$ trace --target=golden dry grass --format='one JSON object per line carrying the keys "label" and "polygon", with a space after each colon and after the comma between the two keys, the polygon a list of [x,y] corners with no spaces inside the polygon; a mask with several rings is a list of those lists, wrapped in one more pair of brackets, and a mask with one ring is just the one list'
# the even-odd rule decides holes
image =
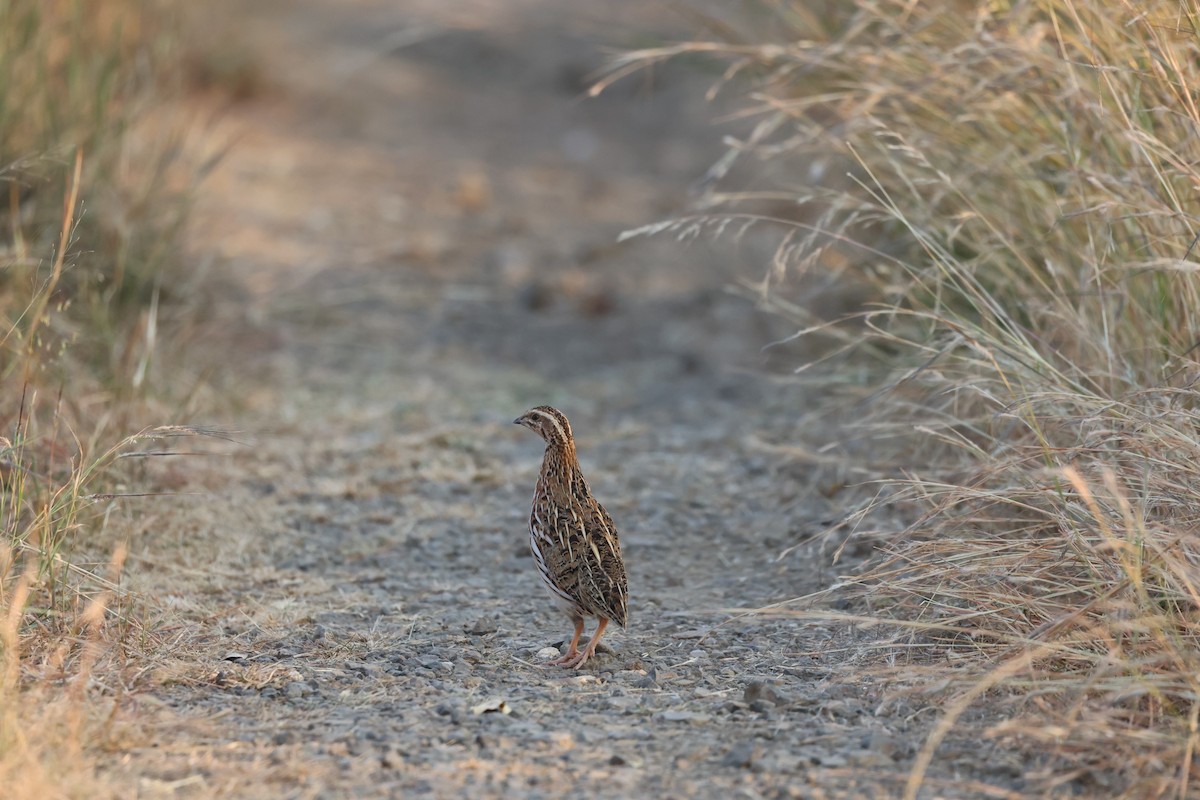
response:
{"label": "golden dry grass", "polygon": [[[715,39],[630,53],[614,74],[686,54],[726,60],[726,77],[751,75],[746,112],[756,126],[710,174],[709,214],[642,229],[688,235],[780,223],[785,237],[761,292],[765,302],[796,318],[804,333],[828,337],[836,358],[800,368],[859,418],[848,430],[847,460],[873,465],[878,499],[848,522],[862,523],[883,504],[911,513],[912,524],[895,533],[880,531],[882,554],[867,572],[846,580],[879,618],[922,624],[903,649],[918,662],[942,663],[955,693],[911,774],[906,796],[914,798],[938,744],[967,708],[984,702],[1004,718],[987,733],[1051,758],[1041,788],[1076,779],[1122,796],[1191,796],[1197,792],[1200,701],[1200,519],[1200,438],[1196,427],[1200,293],[1193,243],[1200,226],[1193,199],[1200,181],[1200,112],[1192,91],[1200,82],[1200,8],[1190,2],[1024,1],[994,3],[861,1],[770,5],[745,24],[711,23]],[[834,270],[873,299],[858,315],[836,321],[773,290],[778,281],[797,272],[817,282]],[[773,164],[759,191],[722,191],[741,163]],[[873,379],[866,388],[854,378],[865,363]]]}
{"label": "golden dry grass", "polygon": [[186,281],[170,259],[186,206],[183,195],[163,179],[171,163],[169,142],[137,143],[130,128],[151,97],[173,80],[166,10],[152,0],[53,1],[11,0],[0,7],[0,228],[0,370],[6,391],[0,399],[0,778],[8,797],[120,796],[117,789],[98,777],[94,757],[119,734],[113,718],[118,687],[97,678],[114,641],[136,627],[118,580],[124,561],[123,531],[104,523],[127,488],[117,489],[117,476],[138,478],[131,458],[191,430],[167,426],[136,433],[155,412],[155,362],[167,338],[163,314]]}

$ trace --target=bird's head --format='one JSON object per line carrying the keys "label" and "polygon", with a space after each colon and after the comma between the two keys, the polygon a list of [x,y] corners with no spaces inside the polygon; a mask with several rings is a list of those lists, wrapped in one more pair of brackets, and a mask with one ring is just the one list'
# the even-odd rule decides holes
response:
{"label": "bird's head", "polygon": [[542,437],[548,445],[559,445],[564,446],[573,443],[573,433],[569,422],[562,412],[550,406],[539,406],[531,409],[513,422],[528,428]]}

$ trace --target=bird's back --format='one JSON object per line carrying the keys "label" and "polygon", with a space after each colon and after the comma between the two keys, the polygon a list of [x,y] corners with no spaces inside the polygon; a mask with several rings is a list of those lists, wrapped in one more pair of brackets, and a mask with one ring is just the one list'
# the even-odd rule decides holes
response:
{"label": "bird's back", "polygon": [[592,496],[585,482],[576,468],[577,479],[571,481],[569,486],[555,486],[553,481],[539,480],[531,520],[531,542],[542,577],[553,594],[566,603],[574,604],[574,614],[606,618],[624,627],[627,623],[627,579],[616,528],[607,512]]}

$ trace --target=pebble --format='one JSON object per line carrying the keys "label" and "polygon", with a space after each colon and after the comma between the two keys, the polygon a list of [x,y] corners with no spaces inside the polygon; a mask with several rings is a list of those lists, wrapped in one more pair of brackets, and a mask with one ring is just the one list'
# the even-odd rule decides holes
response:
{"label": "pebble", "polygon": [[404,765],[403,753],[395,748],[389,747],[381,754],[380,759],[381,766],[386,769],[401,769]]}
{"label": "pebble", "polygon": [[581,675],[577,675],[570,678],[569,682],[576,685],[581,685],[597,684],[601,681],[597,676],[589,674],[585,674]]}
{"label": "pebble", "polygon": [[679,710],[666,710],[655,715],[656,719],[667,722],[689,722],[693,724],[705,724],[712,720],[711,715],[702,713]]}
{"label": "pebble", "polygon": [[511,713],[512,709],[507,700],[500,697],[491,697],[471,707],[471,712],[475,715],[488,714],[492,713],[506,715]]}
{"label": "pebble", "polygon": [[867,739],[864,746],[887,757],[892,760],[898,760],[906,756],[911,749],[911,745],[907,745],[902,739],[882,732],[874,732]]}
{"label": "pebble", "polygon": [[894,767],[894,762],[890,757],[881,752],[872,750],[865,750],[856,752],[849,754],[849,761],[858,767],[869,768],[884,769]]}
{"label": "pebble", "polygon": [[639,677],[632,681],[632,685],[636,688],[656,688],[658,685],[655,672],[650,673]]}
{"label": "pebble", "polygon": [[347,661],[344,665],[345,669],[350,672],[357,673],[363,676],[369,676],[374,677],[380,675],[383,671],[381,665],[358,661]]}
{"label": "pebble", "polygon": [[626,695],[615,695],[610,697],[605,701],[605,705],[609,708],[624,713],[629,713],[639,705],[641,701],[638,697]]}
{"label": "pebble", "polygon": [[744,742],[734,746],[721,761],[724,765],[738,768],[747,769],[751,768],[755,760],[757,755],[755,746],[753,742]]}
{"label": "pebble", "polygon": [[773,685],[762,681],[753,681],[746,685],[743,694],[743,701],[753,710],[762,712],[768,704],[774,706],[786,705],[790,702],[788,698],[777,690]]}
{"label": "pebble", "polygon": [[495,620],[485,619],[477,619],[475,624],[469,627],[465,626],[468,633],[472,634],[472,636],[487,636],[488,633],[495,633],[501,628]]}
{"label": "pebble", "polygon": [[448,702],[441,702],[435,707],[434,712],[439,716],[448,717],[453,724],[460,724],[463,719],[463,711],[458,707]]}

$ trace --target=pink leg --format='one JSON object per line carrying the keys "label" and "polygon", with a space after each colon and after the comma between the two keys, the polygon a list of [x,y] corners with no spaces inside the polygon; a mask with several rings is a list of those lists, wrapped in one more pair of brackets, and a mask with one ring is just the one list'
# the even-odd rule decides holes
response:
{"label": "pink leg", "polygon": [[584,621],[582,617],[575,620],[575,631],[566,654],[557,659],[549,661],[547,665],[564,665],[576,659],[579,655],[578,646],[584,627]]}
{"label": "pink leg", "polygon": [[595,653],[596,648],[605,629],[609,621],[604,618],[600,618],[596,632],[591,638],[587,647],[571,659],[570,654],[557,662],[569,668],[578,669],[592,657]]}

